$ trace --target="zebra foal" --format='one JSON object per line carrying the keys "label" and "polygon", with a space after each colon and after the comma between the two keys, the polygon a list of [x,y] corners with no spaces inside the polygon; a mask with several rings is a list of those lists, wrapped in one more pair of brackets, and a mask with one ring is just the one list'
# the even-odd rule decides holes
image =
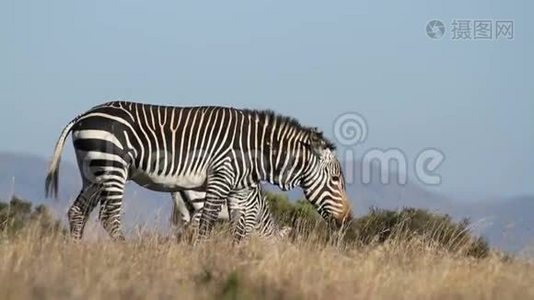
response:
{"label": "zebra foal", "polygon": [[[228,199],[228,204],[224,204],[219,214],[218,219],[225,220],[236,220],[234,225],[235,237],[239,240],[243,238],[253,231],[265,238],[272,239],[278,239],[286,237],[292,228],[288,226],[279,227],[276,223],[269,209],[266,198],[262,191],[260,186],[252,190],[252,193],[248,193],[234,199]],[[171,217],[171,223],[175,228],[191,226],[196,227],[200,220],[201,215],[205,202],[206,191],[186,190],[172,193],[173,205],[173,209]],[[239,212],[238,218],[234,215]]]}

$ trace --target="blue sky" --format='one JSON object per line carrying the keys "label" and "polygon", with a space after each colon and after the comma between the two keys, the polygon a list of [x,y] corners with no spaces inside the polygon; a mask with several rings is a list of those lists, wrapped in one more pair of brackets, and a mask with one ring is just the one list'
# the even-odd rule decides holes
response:
{"label": "blue sky", "polygon": [[[355,148],[359,154],[370,148],[399,148],[405,153],[410,163],[423,148],[432,147],[441,150],[447,157],[437,172],[442,175],[442,184],[432,189],[463,199],[509,196],[534,192],[534,109],[533,60],[534,26],[532,20],[534,5],[527,1],[412,1],[410,5],[396,1],[233,1],[203,2],[93,1],[89,2],[2,0],[0,6],[0,97],[2,105],[0,120],[1,151],[27,152],[48,157],[63,126],[77,114],[101,102],[116,99],[129,99],[143,102],[182,105],[210,104],[243,107],[268,108],[296,117],[306,124],[318,126],[331,136],[335,117],[353,110],[365,117],[369,130],[367,140]],[[451,39],[450,24],[453,19],[514,20],[514,40],[460,41]],[[441,40],[432,40],[425,35],[425,25],[434,18],[445,22],[447,32]],[[74,160],[70,148],[64,158]]]}

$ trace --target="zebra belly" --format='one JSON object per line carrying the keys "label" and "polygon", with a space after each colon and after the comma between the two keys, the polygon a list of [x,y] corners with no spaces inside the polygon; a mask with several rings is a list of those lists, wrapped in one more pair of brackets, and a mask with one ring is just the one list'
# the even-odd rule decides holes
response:
{"label": "zebra belly", "polygon": [[164,176],[156,174],[152,174],[140,171],[136,171],[131,177],[131,180],[144,187],[151,190],[163,192],[175,192],[180,190],[193,189],[199,188],[205,184],[207,176],[207,172],[198,173],[194,174],[187,174],[175,176]]}

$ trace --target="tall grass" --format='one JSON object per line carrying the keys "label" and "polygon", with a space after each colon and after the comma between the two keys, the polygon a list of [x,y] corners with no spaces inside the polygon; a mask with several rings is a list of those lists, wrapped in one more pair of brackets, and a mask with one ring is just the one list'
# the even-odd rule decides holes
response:
{"label": "tall grass", "polygon": [[447,249],[422,237],[403,239],[400,235],[380,243],[354,245],[324,242],[324,237],[304,227],[306,234],[295,234],[293,238],[277,242],[271,242],[253,238],[234,247],[225,227],[217,229],[212,238],[195,247],[185,241],[179,241],[149,232],[141,233],[138,237],[119,243],[104,240],[73,242],[60,232],[46,234],[38,226],[28,226],[16,234],[6,234],[0,238],[0,299],[455,299],[459,298],[480,299],[525,299],[534,297],[534,266],[533,262],[505,259],[493,251],[481,259],[466,255],[457,249]]}

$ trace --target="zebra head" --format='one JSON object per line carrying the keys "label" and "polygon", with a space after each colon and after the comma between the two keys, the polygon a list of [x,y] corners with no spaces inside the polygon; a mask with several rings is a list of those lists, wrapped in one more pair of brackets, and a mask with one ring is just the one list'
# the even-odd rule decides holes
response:
{"label": "zebra head", "polygon": [[349,199],[346,192],[345,181],[340,163],[335,154],[335,146],[322,137],[322,133],[314,130],[309,138],[308,147],[311,151],[307,171],[303,176],[301,185],[305,196],[314,206],[325,220],[329,221],[333,220],[335,225],[339,228],[350,221],[352,218],[352,211]]}
{"label": "zebra head", "polygon": [[288,237],[292,231],[294,229],[290,226],[283,226],[282,229],[281,227],[277,233],[278,238],[282,239]]}

